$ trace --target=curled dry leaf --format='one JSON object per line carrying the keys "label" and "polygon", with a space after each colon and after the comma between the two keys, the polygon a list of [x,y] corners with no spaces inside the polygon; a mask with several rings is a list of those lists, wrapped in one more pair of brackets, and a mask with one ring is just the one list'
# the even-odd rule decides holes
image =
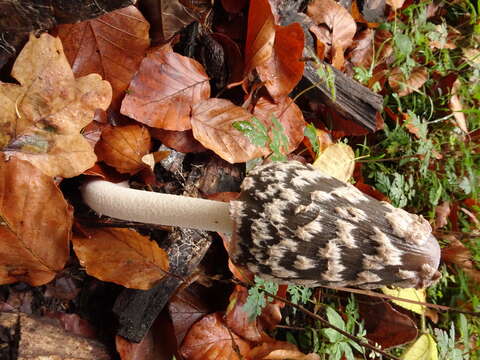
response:
{"label": "curled dry leaf", "polygon": [[74,236],[73,243],[75,252],[82,266],[86,268],[87,273],[103,281],[113,282],[129,288],[148,290],[167,274],[168,268],[168,255],[154,242],[132,230],[120,228],[106,228],[89,231],[90,237]]}
{"label": "curled dry leaf", "polygon": [[245,162],[252,159],[259,157],[267,153],[265,149],[260,148],[250,142],[250,140],[238,130],[233,127],[233,123],[239,121],[250,121],[253,115],[243,108],[238,106],[227,100],[223,99],[212,98],[202,102],[193,108],[191,123],[194,137],[206,148],[210,149],[225,160],[231,163]]}
{"label": "curled dry leaf", "polygon": [[92,74],[76,79],[64,54],[60,40],[47,34],[43,34],[38,38],[32,35],[18,57],[12,70],[12,76],[19,81],[21,85],[5,83],[0,83],[0,112],[2,112],[0,145],[7,154],[28,161],[50,176],[72,177],[80,174],[94,164],[96,159],[93,149],[80,133],[81,129],[93,120],[94,113],[97,108],[106,110],[111,100],[111,87],[108,82],[102,80],[98,74]]}
{"label": "curled dry leaf", "polygon": [[332,47],[332,62],[338,68],[343,66],[343,61],[344,52],[352,43],[353,38],[356,32],[356,25],[355,21],[349,12],[342,6],[333,0],[315,0],[310,2],[307,9],[307,13],[313,20],[316,24],[325,25],[320,28],[323,33],[320,40],[327,43],[324,45]]}
{"label": "curled dry leaf", "polygon": [[191,128],[190,115],[192,106],[210,97],[209,79],[201,64],[192,59],[173,52],[169,43],[150,52],[142,62],[139,70],[133,79],[121,107],[121,113],[150,126],[170,130],[187,130]]}
{"label": "curled dry leaf", "polygon": [[263,63],[257,66],[257,71],[261,80],[265,83],[266,88],[275,101],[278,102],[290,93],[303,76],[304,67],[304,63],[301,59],[304,46],[304,35],[302,27],[299,23],[293,23],[287,26],[276,26],[274,45],[271,56]]}
{"label": "curled dry leaf", "polygon": [[410,76],[407,80],[404,75],[398,66],[392,70],[388,79],[389,84],[393,91],[397,92],[398,96],[405,96],[417,90],[427,81],[428,75],[426,69],[422,67],[418,67],[412,70]]}
{"label": "curled dry leaf", "polygon": [[289,142],[288,152],[294,151],[300,144],[304,137],[304,129],[306,125],[302,112],[298,106],[289,98],[285,96],[278,104],[272,103],[263,97],[258,100],[253,112],[253,115],[261,120],[269,128],[273,127],[272,118],[274,117],[281,123],[284,129],[284,133],[287,137]]}
{"label": "curled dry leaf", "polygon": [[452,112],[455,119],[456,124],[464,133],[468,133],[467,121],[465,115],[463,111],[463,107],[462,103],[458,94],[461,87],[461,83],[458,78],[453,84],[452,89],[452,94],[449,101],[449,107]]}
{"label": "curled dry leaf", "polygon": [[184,340],[180,350],[181,355],[187,360],[216,360],[220,359],[239,360],[246,357],[250,349],[249,343],[240,338],[227,328],[223,321],[220,313],[215,313],[206,316],[192,326]]}
{"label": "curled dry leaf", "polygon": [[245,64],[244,73],[246,74],[258,66],[266,62],[272,55],[275,38],[275,20],[268,0],[258,0],[250,2],[248,18],[248,23],[245,47]]}
{"label": "curled dry leaf", "polygon": [[58,271],[62,270],[69,256],[69,243],[71,235],[72,217],[72,210],[51,177],[46,175],[29,163],[12,157],[8,162],[1,160],[0,165],[0,217],[2,221],[0,228],[0,284],[6,284],[18,281],[26,282],[34,286],[39,286],[49,282],[53,279]]}
{"label": "curled dry leaf", "polygon": [[334,177],[342,181],[347,182],[352,177],[355,166],[355,155],[352,149],[349,145],[342,143],[337,143],[329,146],[321,153],[312,165],[318,170],[324,173]]}
{"label": "curled dry leaf", "polygon": [[141,62],[150,43],[149,38],[149,25],[140,12],[134,5],[105,14],[101,17],[75,24],[67,24],[58,26],[58,34],[63,44],[65,54],[72,67],[75,76],[83,76],[93,73],[98,73],[113,86],[112,106],[119,111],[121,100],[130,82]]}
{"label": "curled dry leaf", "polygon": [[99,159],[111,166],[121,173],[125,173],[134,174],[145,168],[145,164],[142,160],[142,157],[149,153],[151,146],[150,134],[146,128],[142,126],[133,124],[124,126],[108,127],[103,130],[101,138],[96,147],[96,151]]}

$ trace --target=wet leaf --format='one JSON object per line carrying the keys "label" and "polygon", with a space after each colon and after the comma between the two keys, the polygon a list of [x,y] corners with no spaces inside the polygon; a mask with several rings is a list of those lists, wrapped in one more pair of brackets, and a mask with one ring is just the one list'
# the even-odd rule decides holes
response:
{"label": "wet leaf", "polygon": [[72,217],[72,210],[51,177],[45,175],[39,170],[29,163],[12,157],[8,162],[1,160],[0,165],[0,216],[1,220],[0,229],[0,284],[5,284],[21,281],[37,286],[50,282],[64,266],[69,256],[69,243],[71,235]]}
{"label": "wet leaf", "polygon": [[73,242],[75,252],[80,261],[81,265],[85,267],[88,274],[101,280],[113,282],[129,288],[147,290],[153,286],[168,273],[168,255],[156,243],[130,229],[116,228],[89,230],[89,237],[75,236]]}
{"label": "wet leaf", "polygon": [[120,103],[131,80],[138,68],[150,43],[149,38],[149,24],[134,5],[105,14],[101,17],[75,24],[67,24],[58,26],[58,34],[63,44],[65,54],[72,67],[75,76],[83,76],[93,73],[97,73],[110,82],[113,88],[112,105],[117,111],[120,107]]}
{"label": "wet leaf", "polygon": [[111,166],[121,173],[125,173],[134,174],[145,168],[145,164],[141,158],[150,152],[151,144],[150,134],[144,126],[135,125],[128,125],[105,128],[102,133],[102,137],[96,147],[96,151],[99,159]]}
{"label": "wet leaf", "polygon": [[405,352],[401,358],[403,360],[438,360],[437,346],[436,342],[430,334],[423,334],[416,340],[414,344],[409,347]]}
{"label": "wet leaf", "polygon": [[[240,354],[242,354],[244,358],[250,349],[249,343],[241,339],[226,327],[222,320],[221,313],[215,313],[206,316],[193,325],[185,338],[180,350],[181,355],[187,360],[216,360],[220,359],[239,360],[242,358]],[[241,352],[238,355],[237,351]]]}
{"label": "wet leaf", "polygon": [[260,148],[252,144],[249,139],[238,130],[233,127],[233,123],[239,121],[251,121],[253,115],[243,108],[235,105],[228,100],[212,98],[202,102],[193,108],[192,115],[192,128],[194,137],[205,147],[212,150],[225,160],[231,163],[244,162],[261,156],[266,153],[265,149]]}
{"label": "wet leaf", "polygon": [[[426,302],[426,296],[425,289],[401,288],[388,288],[384,287],[381,289],[384,294],[411,300],[422,302]],[[414,312],[421,315],[425,313],[425,308],[423,305],[406,302],[404,302],[397,300],[391,300],[392,302],[401,307]]]}
{"label": "wet leaf", "polygon": [[38,38],[32,35],[15,62],[11,75],[19,81],[21,85],[5,83],[0,83],[0,110],[3,115],[1,121],[2,135],[0,139],[7,140],[1,145],[5,152],[18,158],[28,161],[50,176],[72,177],[80,174],[94,164],[96,159],[93,149],[80,133],[81,129],[93,120],[94,113],[97,108],[106,109],[111,100],[111,87],[108,82],[102,80],[98,74],[92,74],[76,79],[64,54],[60,40],[47,34],[43,34]]}
{"label": "wet leaf", "polygon": [[389,84],[393,91],[397,92],[398,96],[405,96],[419,89],[425,83],[428,78],[428,75],[426,69],[422,67],[418,67],[413,70],[407,80],[404,75],[401,71],[399,67],[392,70],[388,79]]}
{"label": "wet leaf", "polygon": [[257,66],[257,72],[264,83],[271,96],[278,102],[290,93],[303,76],[304,63],[301,59],[304,46],[304,34],[302,28],[299,23],[293,23],[287,26],[276,26],[274,45],[271,56],[263,63]]}
{"label": "wet leaf", "polygon": [[149,126],[169,130],[187,130],[191,128],[190,115],[192,106],[210,97],[210,88],[208,76],[202,66],[197,61],[173,52],[169,43],[150,52],[142,62],[139,70],[132,81],[121,107],[121,113]]}
{"label": "wet leaf", "polygon": [[342,143],[337,143],[329,146],[321,153],[312,165],[318,170],[324,173],[334,177],[342,181],[347,182],[352,177],[355,165],[355,155],[352,149],[349,145]]}

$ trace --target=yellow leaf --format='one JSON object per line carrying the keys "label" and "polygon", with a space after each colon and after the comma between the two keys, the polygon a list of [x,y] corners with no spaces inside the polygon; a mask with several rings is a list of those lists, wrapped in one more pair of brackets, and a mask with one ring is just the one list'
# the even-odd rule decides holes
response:
{"label": "yellow leaf", "polygon": [[413,345],[408,348],[401,358],[401,359],[406,360],[438,360],[437,346],[435,341],[430,334],[423,334],[417,339]]}
{"label": "yellow leaf", "polygon": [[347,182],[353,174],[355,162],[354,161],[354,153],[350,146],[343,143],[338,143],[329,146],[320,154],[313,164],[313,167],[324,173],[334,177],[342,181]]}
{"label": "yellow leaf", "polygon": [[[425,289],[403,288],[395,288],[391,289],[385,287],[381,289],[383,293],[388,295],[402,298],[415,301],[426,302],[426,296]],[[391,300],[397,305],[421,315],[425,312],[425,307],[422,305],[404,302],[397,300]]]}

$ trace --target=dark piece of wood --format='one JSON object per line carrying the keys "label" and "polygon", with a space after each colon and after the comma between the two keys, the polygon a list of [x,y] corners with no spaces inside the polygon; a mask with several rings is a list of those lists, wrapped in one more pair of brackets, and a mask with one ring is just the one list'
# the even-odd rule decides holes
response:
{"label": "dark piece of wood", "polygon": [[[381,110],[383,106],[383,98],[366,87],[357,82],[325,62],[321,62],[322,65],[331,69],[334,74],[335,94],[335,99],[332,95],[332,91],[327,85],[326,81],[317,74],[315,63],[309,61],[305,62],[304,78],[297,88],[297,92],[312,86],[314,87],[307,92],[306,96],[310,98],[317,98],[342,115],[345,119],[350,120],[373,132],[377,130],[376,121],[377,112]],[[304,10],[306,3],[305,1],[292,0],[277,0],[273,2],[276,6],[274,10],[279,16],[279,21],[281,25],[287,25],[296,22],[300,23],[303,29],[305,37],[305,45],[304,56],[307,58],[316,53],[314,40],[309,30],[312,20],[306,15],[300,12]]]}
{"label": "dark piece of wood", "polygon": [[174,275],[166,278],[153,288],[147,291],[125,289],[117,299],[113,309],[114,313],[118,316],[119,324],[118,334],[132,342],[140,342],[172,295],[183,282],[183,279],[189,276],[196,268],[211,244],[211,238],[206,232],[189,229],[175,229],[168,237],[173,242],[168,251],[170,263],[170,268],[169,272]]}

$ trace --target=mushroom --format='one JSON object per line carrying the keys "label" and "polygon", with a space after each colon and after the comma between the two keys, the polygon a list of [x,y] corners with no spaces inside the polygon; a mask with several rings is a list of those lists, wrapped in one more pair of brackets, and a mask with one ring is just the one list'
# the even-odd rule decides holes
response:
{"label": "mushroom", "polygon": [[82,187],[84,201],[97,213],[124,220],[156,224],[186,227],[232,234],[229,255],[235,264],[246,268],[258,276],[280,283],[290,283],[311,286],[353,286],[372,289],[388,285],[419,288],[429,286],[439,278],[440,246],[431,232],[430,224],[422,217],[412,214],[364,194],[352,185],[322,173],[312,167],[296,161],[268,163],[257,167],[250,172],[241,185],[242,192],[238,199],[229,203],[136,190],[102,180],[92,180]]}

